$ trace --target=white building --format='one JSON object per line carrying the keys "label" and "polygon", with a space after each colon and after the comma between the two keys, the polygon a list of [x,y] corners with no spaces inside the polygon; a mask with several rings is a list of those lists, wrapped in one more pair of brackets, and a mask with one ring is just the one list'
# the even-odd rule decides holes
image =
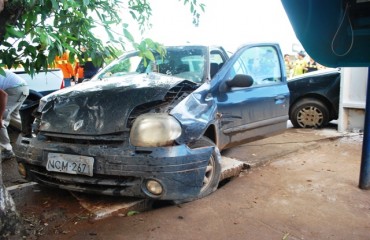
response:
{"label": "white building", "polygon": [[340,99],[339,107],[338,128],[338,132],[356,132],[364,130],[365,110],[366,102],[366,94],[368,74],[368,67],[347,67],[341,69],[341,76]]}

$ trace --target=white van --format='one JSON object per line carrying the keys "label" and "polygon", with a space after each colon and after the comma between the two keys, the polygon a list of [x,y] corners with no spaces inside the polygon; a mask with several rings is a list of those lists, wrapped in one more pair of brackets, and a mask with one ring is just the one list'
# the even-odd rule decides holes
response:
{"label": "white van", "polygon": [[49,69],[46,71],[42,70],[38,73],[36,73],[33,77],[24,71],[24,69],[14,69],[13,72],[18,74],[21,77],[27,81],[30,91],[30,96],[35,95],[39,96],[38,100],[39,99],[43,96],[44,96],[61,88],[63,79],[63,74],[61,70],[62,69]]}
{"label": "white van", "polygon": [[[38,106],[39,101],[42,97],[46,95],[62,88],[63,74],[61,69],[55,69],[41,70],[32,77],[27,73],[26,73],[24,69],[19,68],[17,69],[10,69],[15,73],[27,81],[29,88],[29,95],[25,101],[22,107],[20,112],[22,117],[22,121],[27,123],[32,122],[34,118],[31,114],[33,110]],[[17,129],[21,130],[21,123],[16,123],[18,122],[11,121],[10,125],[11,125]]]}

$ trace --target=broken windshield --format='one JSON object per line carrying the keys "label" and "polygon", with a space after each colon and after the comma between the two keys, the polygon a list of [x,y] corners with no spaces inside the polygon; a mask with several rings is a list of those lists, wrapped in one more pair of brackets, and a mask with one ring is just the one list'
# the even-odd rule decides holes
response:
{"label": "broken windshield", "polygon": [[139,52],[130,53],[116,60],[103,69],[93,80],[109,79],[109,78],[135,74],[148,73],[154,72],[183,78],[200,84],[205,78],[205,68],[206,56],[204,48],[191,46],[193,47],[175,47],[167,48],[165,56],[161,56],[155,52],[154,54],[155,60],[144,59],[143,57],[139,56]]}

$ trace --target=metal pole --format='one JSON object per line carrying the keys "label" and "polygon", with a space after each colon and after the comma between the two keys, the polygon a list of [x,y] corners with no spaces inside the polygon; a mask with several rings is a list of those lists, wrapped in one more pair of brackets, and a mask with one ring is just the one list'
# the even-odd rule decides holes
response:
{"label": "metal pole", "polygon": [[368,69],[367,91],[366,99],[365,114],[364,133],[363,137],[362,156],[360,175],[359,188],[364,189],[370,189],[370,138],[369,140],[370,134],[370,101],[370,66]]}

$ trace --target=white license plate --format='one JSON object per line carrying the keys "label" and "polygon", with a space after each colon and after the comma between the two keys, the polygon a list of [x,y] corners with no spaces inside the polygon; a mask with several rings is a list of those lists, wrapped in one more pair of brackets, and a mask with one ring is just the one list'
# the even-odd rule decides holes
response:
{"label": "white license plate", "polygon": [[46,168],[49,171],[66,173],[73,174],[80,174],[84,175],[93,176],[93,171],[94,159],[93,157],[74,155],[69,154],[53,153],[48,153],[48,158]]}

